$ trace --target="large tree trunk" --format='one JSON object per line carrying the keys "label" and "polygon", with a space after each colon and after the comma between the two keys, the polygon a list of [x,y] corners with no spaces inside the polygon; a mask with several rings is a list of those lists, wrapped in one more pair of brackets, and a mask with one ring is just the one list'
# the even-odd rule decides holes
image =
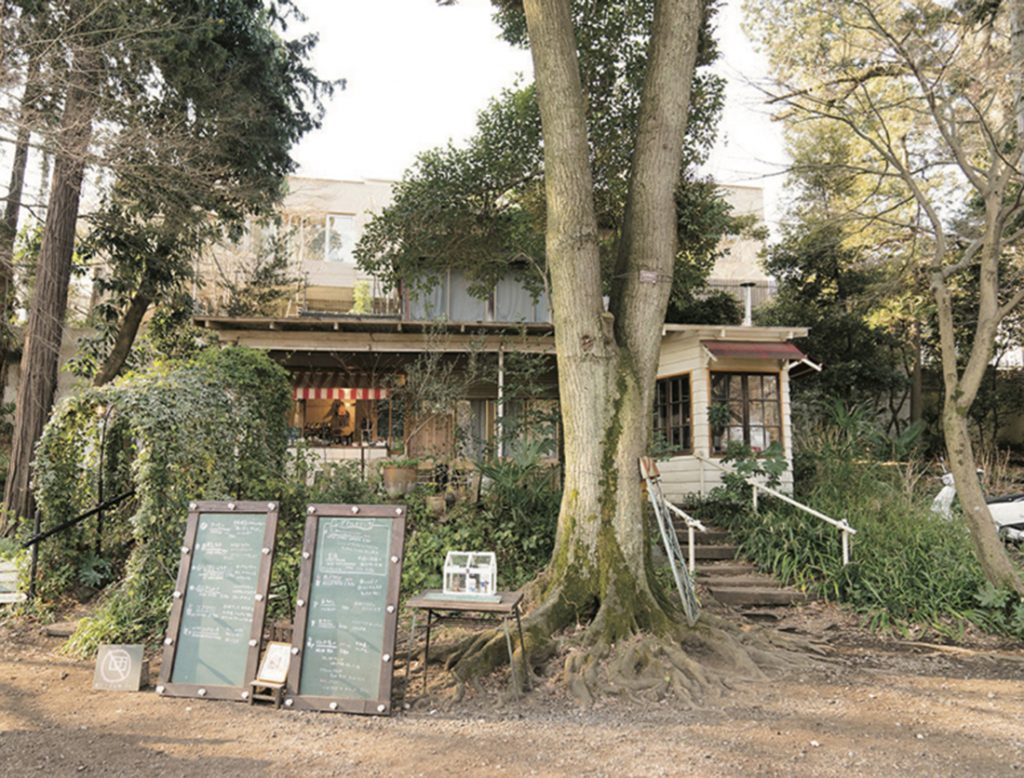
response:
{"label": "large tree trunk", "polygon": [[[564,485],[552,561],[530,591],[536,606],[525,619],[531,660],[538,663],[551,654],[553,633],[575,624],[587,625],[580,645],[566,656],[564,677],[571,693],[585,703],[602,691],[698,697],[709,683],[737,673],[756,674],[763,665],[791,665],[792,659],[758,646],[751,647],[712,616],[688,631],[679,608],[655,586],[648,535],[643,517],[638,458],[646,452],[654,382],[678,239],[673,193],[678,181],[691,81],[703,11],[702,0],[656,1],[623,233],[610,314],[603,311],[598,241],[584,107],[569,0],[524,0],[542,123],[547,211],[546,253],[550,271],[564,448]],[[447,660],[458,678],[467,679],[494,666],[506,652],[501,633],[478,637],[454,648]],[[691,649],[722,661],[714,671],[687,652]]]}
{"label": "large tree trunk", "polygon": [[41,434],[53,403],[56,387],[60,348],[63,333],[81,188],[92,127],[93,105],[90,80],[94,74],[73,64],[71,80],[61,120],[56,161],[22,356],[10,463],[4,493],[4,535],[13,532],[22,518],[32,514],[33,504],[30,486],[34,447]]}
{"label": "large tree trunk", "polygon": [[13,339],[11,324],[15,299],[15,278],[13,262],[14,248],[17,235],[31,135],[31,118],[37,85],[37,65],[34,57],[29,63],[26,73],[26,84],[20,107],[9,183],[3,218],[0,222],[0,400],[4,393],[8,355]]}
{"label": "large tree trunk", "polygon": [[102,364],[93,379],[94,386],[102,386],[115,378],[127,360],[143,319],[153,300],[145,293],[140,291],[133,298],[125,314],[110,352]]}
{"label": "large tree trunk", "polygon": [[593,618],[591,642],[607,645],[643,630],[667,632],[673,619],[653,592],[637,462],[646,449],[653,385],[676,248],[676,227],[673,191],[677,184],[702,7],[696,0],[674,0],[657,3],[634,156],[612,315],[603,311],[597,235],[585,116],[569,2],[525,2],[544,135],[545,181],[548,213],[546,247],[550,271],[565,449],[565,483],[554,552],[541,613],[548,613],[547,629]]}

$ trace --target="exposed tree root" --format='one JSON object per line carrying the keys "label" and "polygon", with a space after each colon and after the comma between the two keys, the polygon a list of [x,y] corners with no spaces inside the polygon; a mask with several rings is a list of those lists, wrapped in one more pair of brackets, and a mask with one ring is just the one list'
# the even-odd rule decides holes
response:
{"label": "exposed tree root", "polygon": [[[760,627],[744,628],[706,611],[692,630],[680,621],[668,621],[659,633],[641,630],[633,623],[628,624],[629,636],[614,643],[608,639],[609,627],[602,609],[583,630],[557,638],[556,634],[576,625],[555,599],[549,599],[523,619],[530,670],[543,666],[557,651],[566,652],[560,676],[570,694],[583,705],[589,705],[602,696],[611,695],[651,701],[671,697],[684,704],[696,704],[744,680],[762,680],[770,674],[811,668],[827,660],[827,652],[814,642]],[[461,698],[467,684],[509,662],[504,631],[497,629],[475,634],[450,646],[439,655],[457,680],[456,698]],[[522,685],[524,665],[517,639],[514,643],[517,681]]]}

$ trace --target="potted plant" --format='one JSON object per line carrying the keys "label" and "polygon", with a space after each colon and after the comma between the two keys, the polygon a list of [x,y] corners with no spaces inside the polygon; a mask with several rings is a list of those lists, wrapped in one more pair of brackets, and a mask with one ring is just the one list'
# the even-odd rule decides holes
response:
{"label": "potted plant", "polygon": [[380,466],[383,487],[387,495],[391,497],[405,496],[415,488],[417,481],[417,470],[418,460],[409,458],[389,458],[381,461]]}
{"label": "potted plant", "polygon": [[441,516],[446,512],[447,506],[447,496],[445,492],[435,485],[432,490],[425,496],[425,502],[428,512],[435,516]]}

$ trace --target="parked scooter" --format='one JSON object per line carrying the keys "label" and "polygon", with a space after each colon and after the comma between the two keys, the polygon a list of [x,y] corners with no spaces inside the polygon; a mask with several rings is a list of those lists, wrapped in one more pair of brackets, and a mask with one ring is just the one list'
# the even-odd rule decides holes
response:
{"label": "parked scooter", "polygon": [[[1005,542],[1017,544],[1024,542],[1024,493],[985,498],[1000,538]],[[943,486],[933,501],[931,510],[949,520],[952,516],[952,506],[956,493],[953,474],[948,472],[941,477]],[[978,469],[979,480],[983,477],[983,471]]]}

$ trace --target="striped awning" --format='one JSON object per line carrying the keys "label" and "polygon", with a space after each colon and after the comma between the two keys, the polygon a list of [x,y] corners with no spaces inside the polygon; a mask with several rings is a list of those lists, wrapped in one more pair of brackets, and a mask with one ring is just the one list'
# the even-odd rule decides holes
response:
{"label": "striped awning", "polygon": [[376,400],[387,399],[389,395],[388,389],[377,387],[354,387],[343,385],[349,381],[350,376],[324,372],[296,373],[293,388],[293,400],[333,400],[337,399],[346,400]]}

